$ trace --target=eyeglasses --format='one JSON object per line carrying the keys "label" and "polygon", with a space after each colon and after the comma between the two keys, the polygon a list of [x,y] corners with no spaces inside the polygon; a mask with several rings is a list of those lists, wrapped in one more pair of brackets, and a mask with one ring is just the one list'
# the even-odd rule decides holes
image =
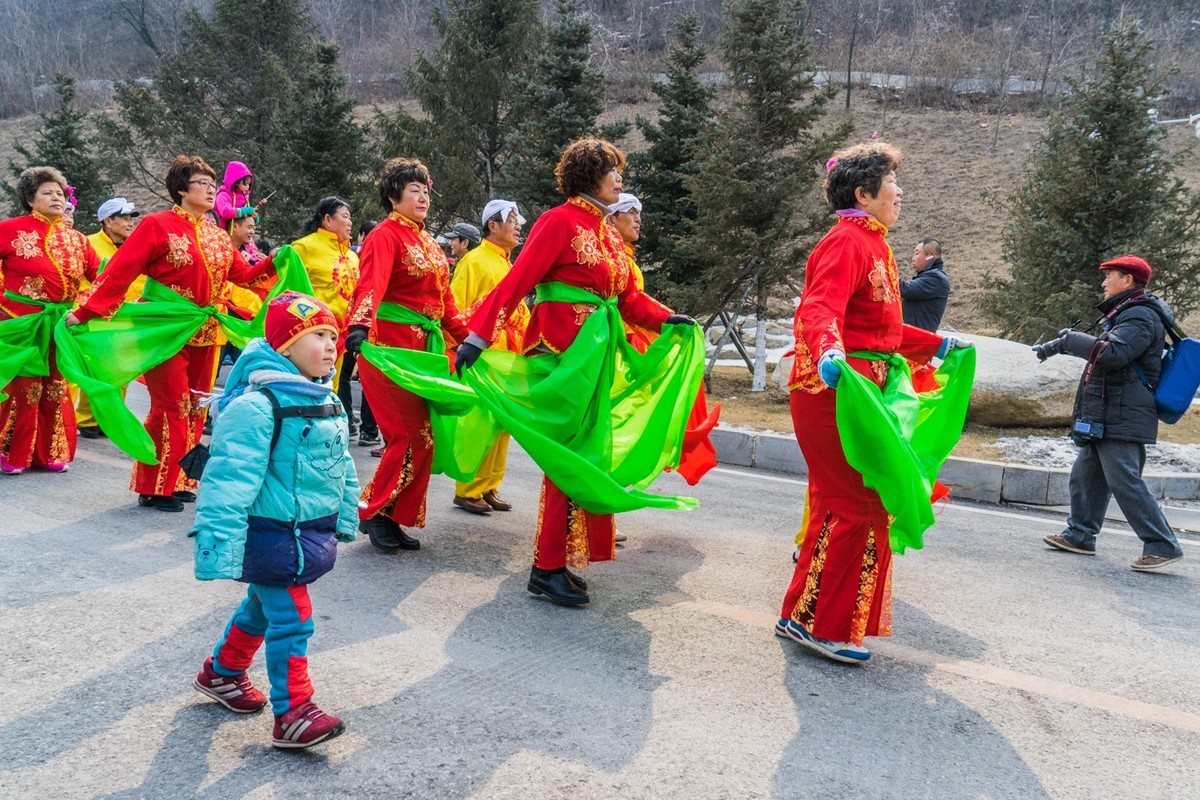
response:
{"label": "eyeglasses", "polygon": [[209,179],[194,179],[187,182],[190,185],[199,185],[206,188],[216,188],[217,184],[213,181]]}

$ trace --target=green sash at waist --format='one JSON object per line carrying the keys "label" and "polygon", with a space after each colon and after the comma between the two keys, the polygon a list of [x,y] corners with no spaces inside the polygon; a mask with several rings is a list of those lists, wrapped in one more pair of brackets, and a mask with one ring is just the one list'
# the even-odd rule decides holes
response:
{"label": "green sash at waist", "polygon": [[398,303],[386,302],[381,302],[376,314],[377,319],[397,324],[417,325],[426,331],[426,352],[444,354],[445,348],[445,340],[440,320],[435,320]]}
{"label": "green sash at waist", "polygon": [[432,471],[445,474],[459,481],[471,481],[499,432],[493,415],[477,402],[472,391],[455,378],[445,351],[445,341],[440,322],[399,304],[383,301],[377,311],[375,318],[392,323],[418,325],[427,332],[425,351],[368,343],[362,345],[362,356],[397,385],[427,400],[434,441]]}
{"label": "green sash at waist", "polygon": [[6,290],[4,295],[12,301],[41,307],[40,311],[31,314],[0,320],[0,403],[7,399],[7,395],[2,391],[15,377],[45,377],[49,375],[49,350],[54,327],[73,307],[72,303],[53,302],[28,297]]}
{"label": "green sash at waist", "polygon": [[311,295],[312,289],[302,263],[290,246],[284,246],[273,259],[279,278],[254,320],[245,320],[219,312],[214,306],[201,306],[154,280],[147,279],[141,302],[124,303],[110,319],[97,318],[68,328],[60,323],[54,331],[59,369],[88,396],[97,422],[114,444],[135,459],[148,464],[157,464],[154,441],[125,405],[120,389],[141,375],[176,355],[210,318],[215,318],[225,334],[235,346],[243,347],[253,338],[262,334],[267,302],[284,291],[291,290]]}
{"label": "green sash at waist", "polygon": [[[403,362],[381,365],[380,348],[364,344],[363,355],[397,384],[431,401],[472,406],[490,413],[499,427],[508,431],[555,484],[584,509],[594,513],[615,513],[647,507],[689,509],[696,506],[695,498],[660,495],[645,490],[667,467],[678,465],[685,425],[703,374],[704,347],[699,328],[689,325],[668,325],[644,355],[629,347],[615,299],[605,299],[585,290],[559,283],[538,285],[537,301],[575,303],[596,306],[563,354],[541,353],[528,357],[500,350],[486,350],[461,382],[450,375],[445,357],[420,377]],[[477,468],[476,452],[486,453],[492,442],[474,440],[460,428],[451,447],[462,452],[457,464]],[[447,445],[435,430],[435,465]]]}
{"label": "green sash at waist", "polygon": [[836,419],[846,461],[862,474],[865,485],[878,493],[886,511],[894,518],[888,535],[893,552],[902,554],[907,548],[920,549],[923,545],[923,532],[935,523],[930,498],[938,472],[961,436],[974,379],[976,351],[971,347],[951,350],[933,376],[940,388],[919,394],[914,390],[907,360],[901,355],[864,352],[851,353],[850,357],[888,361],[889,372],[883,389],[841,360],[841,377],[836,390]]}

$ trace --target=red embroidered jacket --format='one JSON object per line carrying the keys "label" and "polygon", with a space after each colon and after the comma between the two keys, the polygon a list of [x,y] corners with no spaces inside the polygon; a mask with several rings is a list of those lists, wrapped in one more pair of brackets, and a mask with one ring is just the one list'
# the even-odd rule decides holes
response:
{"label": "red embroidered jacket", "polygon": [[[269,259],[252,266],[235,247],[231,238],[205,217],[195,218],[178,205],[169,210],[146,215],[110,260],[76,314],[81,323],[100,316],[111,317],[124,300],[127,287],[140,275],[146,275],[200,306],[216,306],[222,299],[227,281],[250,290],[268,281],[275,271]],[[217,343],[218,325],[211,317],[187,344],[201,346]]]}
{"label": "red embroidered jacket", "polygon": [[65,225],[59,220],[51,221],[43,215],[34,213],[0,221],[0,312],[8,318],[40,312],[42,307],[10,300],[2,295],[5,290],[43,301],[69,303],[77,299],[81,280],[94,280],[101,260],[83,234]]}
{"label": "red embroidered jacket", "polygon": [[425,350],[426,332],[421,326],[399,324],[375,319],[380,302],[396,303],[431,319],[440,321],[449,347],[464,341],[468,333],[464,318],[457,307],[450,289],[449,265],[442,249],[426,231],[422,223],[415,222],[393,211],[388,217],[371,231],[359,254],[359,282],[349,306],[347,327],[359,325],[370,327],[369,342],[420,350]]}
{"label": "red embroidered jacket", "polygon": [[[657,332],[672,312],[637,287],[620,236],[613,227],[605,224],[603,212],[582,198],[572,197],[565,203],[546,212],[537,219],[524,246],[511,271],[486,298],[471,319],[471,330],[491,343],[518,302],[539,283],[560,282],[582,288],[604,298],[616,298],[623,318],[626,322]],[[596,309],[594,305],[540,302],[534,305],[524,341],[525,353],[541,345],[560,354],[570,346],[586,318]]]}
{"label": "red embroidered jacket", "polygon": [[[827,388],[818,375],[817,362],[826,349],[837,348],[848,354],[862,350],[890,353],[898,352],[913,361],[924,363],[934,356],[942,341],[942,336],[902,323],[897,266],[886,240],[887,228],[873,217],[842,217],[813,250],[807,262],[805,284],[801,301],[794,318],[795,358],[788,389],[816,393]],[[887,363],[862,359],[847,359],[852,367],[881,385],[886,378]]]}

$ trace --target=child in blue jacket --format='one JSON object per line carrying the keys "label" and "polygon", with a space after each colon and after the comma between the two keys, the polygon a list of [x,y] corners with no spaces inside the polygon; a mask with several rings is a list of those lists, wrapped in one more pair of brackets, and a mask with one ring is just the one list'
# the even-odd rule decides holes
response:
{"label": "child in blue jacket", "polygon": [[348,422],[331,384],[339,327],[331,310],[314,298],[289,291],[272,300],[265,315],[265,338],[251,341],[227,378],[225,394],[220,398],[210,456],[201,478],[195,521],[195,574],[199,580],[232,579],[248,583],[248,592],[192,685],[237,714],[258,712],[268,699],[250,683],[246,671],[264,640],[272,709],[275,716],[274,747],[303,749],[343,733],[343,721],[316,708],[307,667],[307,642],[314,629],[308,585],[334,567],[337,541],[348,542],[357,538],[359,484],[348,446]]}

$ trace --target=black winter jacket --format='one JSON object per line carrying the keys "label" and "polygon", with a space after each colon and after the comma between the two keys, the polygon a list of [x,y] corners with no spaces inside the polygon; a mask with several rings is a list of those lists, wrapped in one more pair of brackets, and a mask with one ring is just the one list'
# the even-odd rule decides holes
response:
{"label": "black winter jacket", "polygon": [[1103,314],[1104,331],[1097,337],[1077,331],[1068,332],[1064,338],[1063,352],[1088,360],[1076,394],[1073,419],[1104,423],[1103,438],[1152,444],[1157,439],[1158,419],[1154,396],[1132,365],[1137,364],[1150,386],[1157,386],[1161,371],[1165,332],[1163,315],[1174,324],[1173,314],[1161,300],[1138,286],[1099,303],[1097,307]]}
{"label": "black winter jacket", "polygon": [[902,316],[905,323],[933,332],[937,331],[945,311],[951,286],[942,258],[938,258],[911,279],[903,279],[899,280],[902,303]]}

